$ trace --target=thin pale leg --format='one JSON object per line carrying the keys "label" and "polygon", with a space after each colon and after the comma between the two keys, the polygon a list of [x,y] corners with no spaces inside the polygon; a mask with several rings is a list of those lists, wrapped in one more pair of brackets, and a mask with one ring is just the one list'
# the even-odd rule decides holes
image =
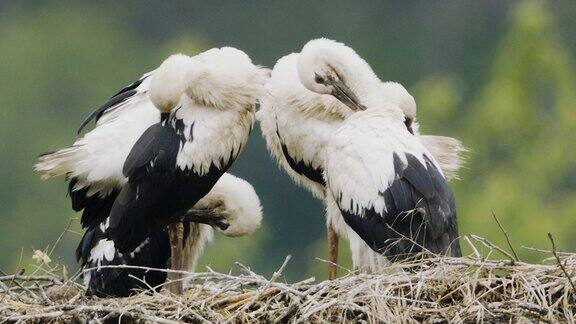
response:
{"label": "thin pale leg", "polygon": [[328,266],[328,280],[334,280],[337,276],[338,252],[339,237],[330,222],[327,227],[327,232],[328,252],[329,256],[328,261],[329,261]]}
{"label": "thin pale leg", "polygon": [[[175,222],[177,223],[170,224],[168,228],[171,247],[171,265],[170,270],[183,270],[182,257],[181,253],[183,244],[184,227],[182,222]],[[179,295],[183,294],[183,287],[182,274],[170,272],[168,275],[168,280],[167,289],[172,293]]]}

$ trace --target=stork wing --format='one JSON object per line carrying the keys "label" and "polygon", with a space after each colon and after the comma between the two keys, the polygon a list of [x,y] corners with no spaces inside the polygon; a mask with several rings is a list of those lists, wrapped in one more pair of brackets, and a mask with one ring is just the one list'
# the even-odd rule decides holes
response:
{"label": "stork wing", "polygon": [[291,155],[289,151],[287,146],[283,140],[279,130],[278,126],[276,126],[276,134],[278,138],[281,148],[283,155],[291,169],[298,174],[305,177],[311,181],[316,183],[322,186],[325,186],[325,182],[323,176],[323,171],[321,167],[316,168],[311,165],[303,160],[299,160]]}
{"label": "stork wing", "polygon": [[119,91],[114,95],[105,103],[94,111],[83,121],[77,132],[78,135],[82,130],[90,121],[95,120],[96,123],[109,109],[120,107],[123,102],[136,95],[140,93],[146,92],[148,89],[148,83],[142,85],[145,79],[149,77],[151,73],[147,73],[139,79],[131,84],[125,87]]}
{"label": "stork wing", "polygon": [[175,128],[158,123],[149,127],[140,137],[133,146],[124,163],[123,170],[123,174],[133,181],[135,176],[149,176],[155,173],[162,173],[169,172],[170,167],[175,168],[176,164],[176,159],[181,139],[176,133]]}
{"label": "stork wing", "polygon": [[98,268],[102,266],[125,265],[164,269],[170,256],[170,244],[167,231],[163,229],[158,229],[153,232],[135,249],[128,253],[119,253],[113,242],[108,239],[107,227],[108,221],[104,221],[100,225],[87,229],[76,251],[76,256],[84,269],[93,269],[83,274],[87,290],[87,294],[102,297],[125,297],[135,293],[135,289],[147,289],[151,287],[156,287],[165,282],[166,272],[131,268]]}
{"label": "stork wing", "polygon": [[[114,241],[116,248],[122,252],[131,251],[147,237],[153,230],[164,227],[169,223],[169,219],[172,215],[172,203],[176,204],[182,197],[172,196],[168,188],[177,189],[182,172],[176,165],[177,156],[182,143],[185,139],[178,134],[174,128],[164,123],[158,123],[149,127],[136,142],[127,157],[123,167],[124,176],[128,177],[128,183],[124,185],[115,200],[110,213],[110,236]],[[190,200],[194,204],[194,197],[183,197]]]}
{"label": "stork wing", "polygon": [[454,197],[437,165],[429,153],[413,136],[405,134],[407,141],[388,131],[369,133],[364,130],[343,127],[343,131],[338,131],[328,150],[328,158],[325,176],[328,182],[328,186],[338,205],[346,222],[371,248],[393,260],[403,259],[423,251],[427,251],[438,254],[460,255]]}
{"label": "stork wing", "polygon": [[35,169],[43,173],[43,178],[49,178],[55,176],[66,175],[69,181],[69,192],[74,210],[83,212],[81,220],[83,227],[91,227],[101,222],[106,218],[119,189],[127,180],[122,173],[122,168],[130,150],[137,140],[148,127],[160,121],[160,113],[149,100],[147,92],[149,85],[148,73],[134,83],[120,91],[105,104],[88,117],[87,122],[95,118],[97,122],[96,127],[82,137],[76,140],[72,146],[49,153],[41,155]]}

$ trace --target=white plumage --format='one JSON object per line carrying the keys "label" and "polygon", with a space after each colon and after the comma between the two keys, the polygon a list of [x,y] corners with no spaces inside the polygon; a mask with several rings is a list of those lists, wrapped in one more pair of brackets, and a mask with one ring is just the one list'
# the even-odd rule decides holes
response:
{"label": "white plumage", "polygon": [[324,188],[323,184],[313,180],[291,167],[286,156],[283,152],[282,146],[284,145],[289,156],[297,162],[303,162],[306,166],[320,171],[320,179],[325,155],[325,146],[332,134],[339,126],[345,116],[341,115],[338,106],[342,105],[339,101],[331,96],[318,95],[304,88],[300,82],[297,72],[297,64],[298,54],[294,53],[280,58],[273,69],[270,80],[266,86],[267,94],[260,99],[261,105],[257,115],[258,120],[269,151],[275,159],[297,184],[302,185],[312,192],[318,198],[324,197]]}
{"label": "white plumage", "polygon": [[212,240],[213,234],[213,228],[225,235],[229,237],[238,237],[252,234],[260,225],[262,217],[262,209],[259,198],[251,184],[242,179],[226,173],[219,180],[209,193],[194,206],[194,209],[208,209],[213,211],[215,217],[223,218],[225,222],[229,225],[227,229],[223,230],[221,228],[199,223],[191,223],[190,233],[186,239],[183,256],[183,263],[188,271],[194,271],[198,259],[202,254],[207,244]]}
{"label": "white plumage", "polygon": [[[222,157],[217,154],[222,151],[237,151],[246,142],[248,133],[253,121],[255,99],[261,95],[263,90],[262,86],[267,78],[267,70],[254,66],[246,54],[233,48],[210,49],[192,58],[182,54],[176,54],[167,59],[158,69],[145,74],[140,78],[141,82],[135,89],[135,93],[124,101],[106,109],[98,120],[94,129],[75,141],[72,146],[40,157],[35,169],[42,173],[42,179],[64,175],[78,179],[77,189],[90,186],[90,194],[101,191],[106,192],[115,187],[120,187],[126,182],[126,178],[122,173],[122,167],[133,145],[147,128],[160,121],[160,110],[173,109],[178,102],[191,109],[179,109],[176,113],[177,117],[184,119],[188,133],[193,122],[198,129],[193,133],[198,136],[193,144],[188,143],[182,148],[191,161],[179,156],[179,166],[192,165],[203,172],[210,163],[220,164]],[[197,62],[194,68],[188,68],[192,60]],[[151,80],[156,82],[156,88],[150,89]],[[218,55],[219,60],[210,60],[210,58]]]}
{"label": "white plumage", "polygon": [[[358,213],[361,208],[381,210],[387,210],[384,198],[380,193],[384,192],[396,178],[393,156],[394,153],[403,153],[400,157],[403,163],[407,163],[404,154],[413,154],[423,165],[427,164],[423,156],[431,157],[431,155],[418,139],[407,131],[399,110],[390,112],[376,109],[368,109],[367,111],[354,113],[334,134],[327,148],[327,154],[325,175],[327,179],[328,186],[333,197],[339,197],[339,203],[345,210]],[[389,114],[394,112],[396,116],[392,117]]]}
{"label": "white plumage", "polygon": [[146,129],[160,120],[160,113],[151,102],[148,93],[150,82],[149,76],[150,73],[141,77],[142,83],[135,89],[136,93],[126,100],[108,109],[98,120],[95,128],[77,140],[69,147],[61,149],[55,152],[40,156],[39,161],[35,166],[36,170],[42,173],[42,179],[65,175],[77,179],[76,190],[86,187],[90,187],[89,196],[98,193],[104,195],[108,194],[112,189],[121,187],[125,184],[127,179],[122,173],[122,168],[125,160],[134,144]]}

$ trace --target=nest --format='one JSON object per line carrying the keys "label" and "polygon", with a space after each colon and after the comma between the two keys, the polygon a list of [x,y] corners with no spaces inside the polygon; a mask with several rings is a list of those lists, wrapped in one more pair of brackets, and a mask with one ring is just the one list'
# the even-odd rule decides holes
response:
{"label": "nest", "polygon": [[576,254],[553,252],[552,264],[532,264],[521,262],[508,253],[509,259],[496,261],[483,259],[475,249],[475,255],[462,258],[431,258],[390,265],[381,275],[350,273],[336,280],[317,282],[312,278],[291,284],[283,283],[280,279],[289,259],[268,279],[239,264],[237,274],[228,274],[211,271],[201,273],[177,272],[191,283],[183,295],[173,295],[164,290],[160,293],[145,291],[129,298],[88,298],[84,296],[84,288],[73,278],[64,280],[53,275],[31,276],[16,275],[0,277],[0,319],[6,322],[67,322],[78,320],[173,323],[178,322],[230,322],[239,323],[274,322],[289,323],[312,322],[432,322],[523,321],[572,322],[574,317],[575,290],[570,275],[576,272]]}

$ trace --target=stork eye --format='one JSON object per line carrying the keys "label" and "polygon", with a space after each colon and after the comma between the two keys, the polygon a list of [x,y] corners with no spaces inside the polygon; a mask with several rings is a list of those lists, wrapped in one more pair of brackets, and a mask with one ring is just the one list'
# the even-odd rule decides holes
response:
{"label": "stork eye", "polygon": [[325,81],[324,78],[317,74],[315,74],[315,82],[320,84],[324,84]]}
{"label": "stork eye", "polygon": [[413,120],[412,118],[405,117],[405,121],[404,122],[408,130],[411,134],[415,134],[414,133],[412,126]]}

